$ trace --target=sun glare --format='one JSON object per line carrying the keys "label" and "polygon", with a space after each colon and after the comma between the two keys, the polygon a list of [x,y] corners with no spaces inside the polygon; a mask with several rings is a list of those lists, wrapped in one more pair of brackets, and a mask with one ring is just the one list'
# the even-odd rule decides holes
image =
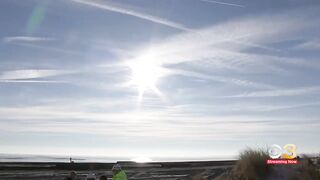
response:
{"label": "sun glare", "polygon": [[137,157],[130,160],[133,161],[137,163],[143,163],[152,162],[152,159],[147,157]]}
{"label": "sun glare", "polygon": [[138,62],[138,63],[131,65],[132,75],[132,83],[136,85],[140,88],[145,89],[153,87],[156,85],[156,82],[159,76],[158,77],[157,71],[157,67],[150,63],[142,62]]}
{"label": "sun glare", "polygon": [[145,91],[150,90],[151,90],[156,93],[159,94],[160,92],[156,86],[157,81],[162,75],[162,73],[160,65],[156,64],[155,61],[155,57],[154,53],[147,53],[147,54],[139,58],[135,61],[129,64],[129,65],[131,72],[131,77],[130,84],[137,87],[139,92],[139,100],[140,102],[142,98]]}

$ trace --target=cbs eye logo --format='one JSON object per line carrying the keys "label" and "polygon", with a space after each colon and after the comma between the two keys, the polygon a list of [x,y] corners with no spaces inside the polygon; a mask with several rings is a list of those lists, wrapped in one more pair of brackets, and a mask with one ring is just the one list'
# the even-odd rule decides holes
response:
{"label": "cbs eye logo", "polygon": [[276,159],[282,157],[280,158],[287,159],[293,159],[297,157],[296,148],[297,150],[296,145],[292,144],[287,144],[282,147],[281,147],[278,145],[274,144],[268,148],[268,151],[269,155],[272,159]]}

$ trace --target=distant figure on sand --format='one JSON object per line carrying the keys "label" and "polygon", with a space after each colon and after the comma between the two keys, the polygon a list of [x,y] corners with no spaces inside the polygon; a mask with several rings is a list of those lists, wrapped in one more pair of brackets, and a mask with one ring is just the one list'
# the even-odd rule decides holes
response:
{"label": "distant figure on sand", "polygon": [[70,157],[70,163],[74,163],[74,160],[73,162],[72,157]]}
{"label": "distant figure on sand", "polygon": [[127,180],[127,176],[125,172],[124,172],[119,164],[115,164],[112,169],[113,175],[113,176],[112,180]]}

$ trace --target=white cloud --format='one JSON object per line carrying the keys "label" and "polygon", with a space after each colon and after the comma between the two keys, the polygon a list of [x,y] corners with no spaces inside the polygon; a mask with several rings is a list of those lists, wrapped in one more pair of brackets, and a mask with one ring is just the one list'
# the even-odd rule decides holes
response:
{"label": "white cloud", "polygon": [[318,86],[314,86],[316,87],[303,87],[288,89],[282,89],[263,91],[259,91],[246,93],[238,95],[228,96],[224,96],[227,97],[236,97],[240,98],[251,97],[270,97],[289,96],[295,96],[312,94],[320,92],[320,87]]}
{"label": "white cloud", "polygon": [[53,81],[49,80],[51,81],[47,80],[1,80],[0,78],[0,83],[67,83],[64,81]]}
{"label": "white cloud", "polygon": [[[295,109],[305,107],[319,106],[320,102],[299,103],[283,104],[258,103],[251,103],[243,102],[239,103],[234,103],[223,106],[219,105],[205,104],[191,104],[181,105],[175,106],[170,108],[170,112],[181,113],[181,114],[186,113],[191,116],[190,112],[195,112],[196,114],[198,110],[198,115],[202,113],[205,115],[209,112],[213,114],[219,113],[222,114],[226,114],[241,113],[239,114],[255,113],[268,112],[286,110],[291,109]],[[197,109],[194,108],[197,107]]]}
{"label": "white cloud", "polygon": [[[46,105],[11,107],[0,107],[0,116],[9,120],[4,121],[0,121],[1,127],[8,131],[37,132],[58,132],[81,133],[85,132],[93,134],[107,134],[116,135],[118,134],[130,136],[143,136],[153,132],[160,137],[179,137],[183,136],[208,137],[212,137],[212,134],[208,131],[215,132],[215,136],[223,135],[227,132],[234,133],[250,133],[265,129],[263,125],[267,124],[273,119],[277,119],[277,124],[280,125],[282,121],[292,118],[291,116],[282,118],[271,115],[265,117],[256,113],[248,117],[247,112],[253,113],[267,112],[313,106],[319,106],[320,102],[295,104],[281,104],[237,103],[223,106],[210,104],[191,104],[168,106],[166,108],[146,109],[127,109],[122,107],[128,107],[133,104],[134,98],[129,100],[125,99],[108,101],[100,99],[86,101],[80,100],[63,100]],[[239,131],[231,131],[235,126],[247,126]],[[122,108],[122,112],[117,112],[113,111],[107,112],[106,109]],[[122,127],[123,131],[117,131],[117,127]],[[16,127],[16,124],[27,124],[24,126],[20,126]],[[242,112],[236,116],[236,112]],[[190,135],[190,131],[195,133]]]}
{"label": "white cloud", "polygon": [[50,51],[60,53],[68,54],[72,55],[81,56],[83,55],[83,52],[80,52],[66,49],[53,47],[46,46],[40,45],[33,43],[32,42],[32,41],[28,43],[28,41],[18,41],[14,42],[15,41],[11,42],[16,45],[32,48],[38,49],[46,51]]}
{"label": "white cloud", "polygon": [[8,37],[4,37],[3,40],[4,42],[9,43],[22,43],[39,42],[48,41],[52,41],[55,39],[46,37],[41,37],[25,36],[12,36]]}
{"label": "white cloud", "polygon": [[146,20],[152,22],[170,27],[181,30],[188,31],[192,31],[192,29],[188,28],[181,24],[165,19],[151,15],[145,13],[139,12],[123,7],[118,6],[108,3],[104,2],[103,4],[96,2],[98,1],[88,0],[71,0],[71,1],[82,4],[94,7],[105,10],[113,12],[115,12],[131,16]]}
{"label": "white cloud", "polygon": [[[5,71],[1,73],[0,74],[0,80],[3,82],[22,82],[22,80],[27,80],[41,78],[56,76],[66,74],[71,73],[73,72],[61,70],[37,69],[22,69],[24,70],[19,70]],[[29,81],[25,81],[28,82],[48,82],[46,81],[42,81],[33,80]]]}
{"label": "white cloud", "polygon": [[[74,110],[69,107],[49,106],[45,107],[29,106],[31,107],[7,108],[0,108],[0,115],[11,120],[9,121],[0,121],[1,129],[14,132],[41,132],[46,133],[50,132],[57,133],[61,132],[95,134],[102,134],[115,136],[119,135],[128,137],[135,136],[147,136],[153,133],[153,137],[169,138],[178,137],[188,137],[192,138],[201,137],[214,137],[210,132],[215,131],[215,136],[221,136],[227,132],[230,132],[230,137],[238,133],[253,133],[264,127],[253,123],[248,123],[248,118],[246,118],[245,129],[240,127],[238,131],[232,130],[234,126],[226,126],[232,118],[212,117],[190,117],[181,115],[177,116],[169,112],[154,111],[150,112],[145,111],[143,112],[135,111],[123,113],[96,113]],[[241,118],[237,117],[237,122],[232,123],[242,126]],[[178,121],[181,123],[169,123],[173,121]],[[120,126],[123,131],[117,131]],[[189,134],[192,130],[193,134]]]}
{"label": "white cloud", "polygon": [[198,73],[189,71],[177,70],[172,70],[174,71],[173,74],[179,74],[187,76],[194,77],[201,79],[205,79],[210,80],[232,84],[247,87],[251,87],[261,89],[275,89],[276,87],[271,85],[255,82],[254,82],[247,80],[243,80],[234,78],[230,78],[221,76],[207,75],[202,73]]}

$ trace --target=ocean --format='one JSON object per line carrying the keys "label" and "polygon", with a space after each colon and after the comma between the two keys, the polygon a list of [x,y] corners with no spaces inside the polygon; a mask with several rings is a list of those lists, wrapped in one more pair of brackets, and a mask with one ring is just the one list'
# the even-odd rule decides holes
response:
{"label": "ocean", "polygon": [[[39,155],[19,154],[0,154],[0,162],[70,162],[70,156],[54,155]],[[89,162],[114,163],[118,161],[133,161],[134,157],[113,157],[93,156],[73,156],[71,157],[74,162]],[[153,159],[148,162],[171,162],[192,161],[211,161],[228,160],[232,160],[236,158],[224,157],[216,157],[214,158],[151,158]]]}

